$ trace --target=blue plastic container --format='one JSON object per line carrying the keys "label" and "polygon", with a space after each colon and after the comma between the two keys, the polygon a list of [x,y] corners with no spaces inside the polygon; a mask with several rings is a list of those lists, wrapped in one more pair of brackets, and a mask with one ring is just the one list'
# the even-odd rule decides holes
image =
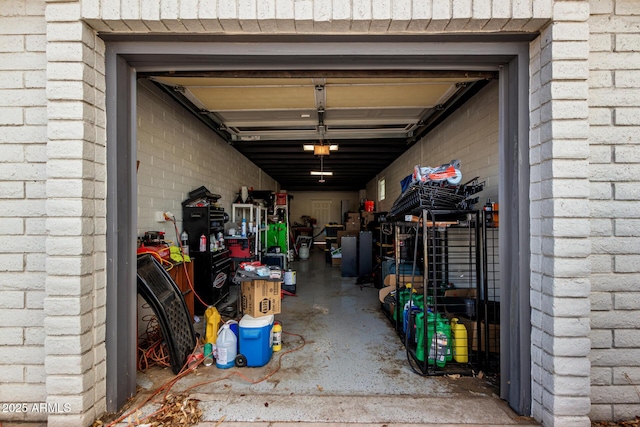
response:
{"label": "blue plastic container", "polygon": [[272,355],[272,330],[274,322],[274,316],[270,315],[257,317],[253,317],[249,315],[244,315],[239,323],[239,348],[240,354],[245,355],[248,367],[258,367],[263,366],[268,363]]}

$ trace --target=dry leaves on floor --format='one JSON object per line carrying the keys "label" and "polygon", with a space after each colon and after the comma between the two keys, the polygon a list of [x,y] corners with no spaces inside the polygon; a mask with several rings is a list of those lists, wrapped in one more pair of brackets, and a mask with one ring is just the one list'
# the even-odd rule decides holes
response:
{"label": "dry leaves on floor", "polygon": [[202,410],[198,408],[198,400],[191,398],[188,395],[182,394],[176,395],[168,395],[163,403],[161,412],[149,418],[148,423],[149,427],[176,427],[191,426],[195,425],[199,422],[202,415]]}
{"label": "dry leaves on floor", "polygon": [[606,421],[598,422],[592,422],[591,425],[593,427],[633,427],[640,426],[640,416],[636,416],[634,420],[627,420],[615,422]]}

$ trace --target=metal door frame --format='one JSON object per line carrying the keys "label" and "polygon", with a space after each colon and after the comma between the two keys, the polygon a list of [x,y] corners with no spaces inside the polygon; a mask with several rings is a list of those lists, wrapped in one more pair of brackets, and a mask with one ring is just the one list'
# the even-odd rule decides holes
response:
{"label": "metal door frame", "polygon": [[107,258],[107,411],[116,411],[135,391],[135,296],[136,178],[135,174],[136,152],[136,91],[135,76],[137,72],[223,70],[355,70],[471,69],[500,71],[500,125],[499,140],[500,162],[499,194],[502,212],[500,233],[500,258],[506,260],[500,279],[503,284],[501,298],[503,309],[510,304],[510,313],[504,313],[501,337],[501,394],[519,414],[529,414],[531,410],[531,372],[529,234],[529,97],[529,44],[538,34],[435,36],[264,36],[188,36],[100,35],[106,41],[107,127]]}

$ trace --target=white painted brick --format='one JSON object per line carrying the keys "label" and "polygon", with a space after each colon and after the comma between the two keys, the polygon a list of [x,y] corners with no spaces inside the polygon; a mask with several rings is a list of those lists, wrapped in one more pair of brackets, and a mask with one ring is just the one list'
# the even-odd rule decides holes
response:
{"label": "white painted brick", "polygon": [[640,88],[640,72],[633,70],[615,70],[615,86],[621,88]]}
{"label": "white painted brick", "polygon": [[613,110],[608,108],[589,108],[589,123],[591,126],[604,125],[609,125],[613,124]]}
{"label": "white painted brick", "polygon": [[598,311],[607,311],[613,309],[612,296],[609,292],[593,292],[591,295],[591,310]]}
{"label": "white painted brick", "polygon": [[613,87],[613,72],[609,70],[599,71],[595,70],[591,70],[588,81],[590,88],[596,88]]}
{"label": "white painted brick", "polygon": [[[86,411],[79,414],[72,409],[69,414],[50,414],[47,419],[47,427],[58,427],[91,425],[96,416],[91,405],[88,405],[85,410]],[[93,395],[89,390],[86,394]],[[64,396],[67,398],[70,396]]]}
{"label": "white painted brick", "polygon": [[[558,415],[564,414],[569,415],[575,414],[588,413],[590,402],[588,397],[558,396],[550,394],[545,394],[543,397],[543,404],[546,409]],[[562,426],[575,426],[575,424],[570,424],[563,420],[562,422],[549,424],[544,421],[543,425]],[[588,425],[588,419],[586,424],[583,423],[578,425],[583,427]],[[584,392],[588,393],[589,388],[588,386]]]}
{"label": "white painted brick", "polygon": [[633,404],[616,404],[613,408],[613,416],[609,419],[620,420],[630,420],[634,418],[639,413],[639,409],[640,405],[637,403]]}
{"label": "white painted brick", "polygon": [[45,363],[46,373],[52,375],[70,375],[81,374],[87,371],[93,367],[93,352],[87,352],[81,355],[76,354],[74,355],[66,355],[60,356],[51,354],[47,356]]}
{"label": "white painted brick", "polygon": [[[637,170],[635,164],[619,163],[619,168],[617,168],[617,176],[618,180],[623,181],[632,181],[639,175],[636,175]],[[592,165],[590,170],[591,174],[591,178],[595,181],[605,180],[604,181],[610,180],[615,177],[612,174],[611,167],[606,167],[605,165],[595,164],[597,165]]]}
{"label": "white painted brick", "polygon": [[593,52],[590,56],[590,65],[591,69],[600,70],[633,70],[639,68],[640,62],[640,56],[635,53],[628,52],[618,53],[614,55],[606,52]]}
{"label": "white painted brick", "polygon": [[4,402],[14,402],[29,403],[33,402],[38,403],[46,401],[46,392],[44,387],[40,384],[31,384],[11,384],[11,387],[6,389],[0,387],[0,399]]}
{"label": "white painted brick", "polygon": [[590,40],[589,27],[587,23],[581,22],[558,22],[553,24],[553,34],[554,42],[561,41],[586,41]]}
{"label": "white painted brick", "polygon": [[[614,308],[617,310],[637,310],[640,305],[640,292],[632,292],[620,293],[614,293]],[[640,343],[640,341],[636,341],[636,344]]]}
{"label": "white painted brick", "polygon": [[91,349],[93,342],[92,333],[88,332],[80,336],[65,336],[47,337],[45,340],[45,348],[47,355],[80,355],[86,353]]}
{"label": "white painted brick", "polygon": [[[0,356],[4,364],[14,364],[18,365],[27,364],[44,364],[44,354],[41,350],[41,347],[29,346],[7,346],[9,345],[0,347]],[[4,389],[0,387],[0,395]],[[2,399],[6,401],[8,399]]]}
{"label": "white painted brick", "polygon": [[[24,308],[24,302],[25,300],[23,292],[18,292],[4,291],[2,294],[2,301],[0,301],[0,308]],[[10,268],[12,267],[3,268],[3,271],[23,271],[24,263],[23,258],[23,254],[2,254],[0,257],[0,266],[6,261],[9,264],[19,265],[19,268]]]}
{"label": "white painted brick", "polygon": [[45,18],[47,22],[72,22],[79,21],[81,16],[79,3],[48,3],[45,14]]}
{"label": "white painted brick", "polygon": [[625,218],[623,219],[614,219],[615,233],[616,236],[631,236],[640,237],[640,219],[633,219]]}
{"label": "white painted brick", "polygon": [[[89,392],[79,393],[75,396],[67,395],[61,396],[49,395],[45,401],[49,404],[56,405],[59,407],[70,406],[70,415],[84,411],[92,415],[90,410],[92,403],[93,405],[94,393]],[[64,415],[58,418],[55,422],[56,427],[62,427],[71,425],[78,426],[90,425],[93,421],[80,421],[74,418],[68,418]],[[53,414],[49,414],[47,422],[47,427],[54,425],[52,422]],[[61,423],[61,419],[67,421],[67,423]]]}
{"label": "white painted brick", "polygon": [[589,258],[591,262],[591,274],[598,273],[613,273],[613,261],[611,255],[591,255]]}
{"label": "white painted brick", "polygon": [[639,399],[637,393],[633,385],[617,385],[619,386],[603,387],[594,387],[591,394],[592,399],[594,403],[608,403],[612,402],[621,403],[637,403]]}
{"label": "white painted brick", "polygon": [[[640,330],[635,330],[623,329],[621,330],[614,330],[614,343],[615,347],[620,348],[637,348],[640,338]],[[631,309],[637,309],[638,298],[634,302],[637,304]]]}
{"label": "white painted brick", "polygon": [[45,91],[40,89],[23,89],[19,90],[3,90],[0,99],[0,107],[10,106],[8,107],[22,106],[27,107],[34,106],[39,107],[46,104],[46,100]]}
{"label": "white painted brick", "polygon": [[45,369],[44,371],[44,366],[40,365],[29,365],[25,367],[25,382],[30,383],[44,383],[46,378]]}
{"label": "white painted brick", "polygon": [[555,218],[553,219],[544,219],[541,226],[545,234],[557,237],[582,237],[590,235],[591,225],[589,219],[583,218],[582,219],[576,218]]}
{"label": "white painted brick", "polygon": [[640,145],[620,145],[614,147],[615,157],[616,163],[633,163],[640,162]]}
{"label": "white painted brick", "polygon": [[591,349],[607,349],[612,347],[613,339],[613,334],[611,330],[607,329],[592,329],[590,333],[591,345]]}
{"label": "white painted brick", "polygon": [[24,383],[25,379],[24,373],[25,369],[23,365],[0,365],[0,378],[2,378],[3,383]]}
{"label": "white painted brick", "polygon": [[590,143],[595,144],[611,144],[612,141],[616,141],[619,144],[631,144],[636,143],[638,134],[638,127],[628,126],[620,126],[616,127],[611,127],[607,128],[603,127],[593,127],[591,130],[591,138]]}
{"label": "white painted brick", "polygon": [[554,236],[552,237],[548,237],[543,239],[542,251],[544,255],[555,255],[556,258],[553,262],[562,262],[562,259],[557,259],[559,257],[577,257],[581,258],[589,255],[591,251],[591,246],[588,239],[578,238],[565,238],[558,236]]}
{"label": "white painted brick", "polygon": [[590,363],[588,359],[583,357],[555,357],[549,359],[548,366],[543,366],[555,375],[564,376],[562,375],[575,376],[583,376],[588,380],[588,376],[590,372]]}
{"label": "white painted brick", "polygon": [[37,327],[30,327],[24,329],[24,343],[27,345],[40,346],[44,346],[44,339],[46,335],[44,331],[44,327],[41,325]]}
{"label": "white painted brick", "polygon": [[24,108],[25,118],[25,123],[29,125],[47,125],[47,113],[46,108],[40,107],[41,108],[35,107],[37,108]]}
{"label": "white painted brick", "polygon": [[589,39],[590,48],[591,52],[611,52],[613,49],[613,36],[610,34],[590,34]]}
{"label": "white painted brick", "polygon": [[590,15],[590,9],[588,1],[577,2],[573,1],[555,1],[553,5],[553,17],[558,20],[565,21],[587,21]]}
{"label": "white painted brick", "polygon": [[24,183],[20,182],[0,182],[0,194],[2,194],[4,199],[23,199],[25,194],[24,189]]}
{"label": "white painted brick", "polygon": [[615,367],[612,369],[613,373],[612,377],[613,379],[613,384],[621,384],[625,385],[634,384],[640,384],[640,367],[620,366],[622,367]]}
{"label": "white painted brick", "polygon": [[26,270],[32,272],[44,272],[45,268],[46,254],[26,254]]}
{"label": "white painted brick", "polygon": [[65,335],[78,335],[87,332],[92,326],[92,318],[91,314],[87,314],[80,316],[49,316],[45,318],[44,325],[47,330],[48,336]]}
{"label": "white painted brick", "polygon": [[[567,376],[555,375],[548,373],[543,374],[543,382],[548,389],[550,393],[555,394],[557,398],[563,398],[566,396],[582,396],[590,390],[590,381],[588,377],[589,370],[587,368],[587,375],[583,376]],[[581,410],[576,410],[575,414],[571,412],[555,413],[558,415],[580,415]],[[556,395],[562,395],[561,397]]]}
{"label": "white painted brick", "polygon": [[615,125],[640,125],[640,108],[615,108]]}
{"label": "white painted brick", "polygon": [[553,15],[553,0],[541,0],[539,1],[534,1],[532,5],[533,7],[533,18],[551,18]]}
{"label": "white painted brick", "polygon": [[[0,345],[5,346],[9,346],[24,345],[23,328],[19,327],[0,327]],[[4,296],[7,291],[2,291],[0,295]]]}
{"label": "white painted brick", "polygon": [[[572,337],[577,338],[579,343],[580,336],[581,337],[587,336],[589,329],[589,318],[551,318],[548,316],[543,316],[542,323],[544,330],[553,330],[557,341],[564,337]],[[586,354],[583,348],[578,348],[577,345],[569,346],[566,351],[561,353],[563,355],[587,355],[589,346],[587,342]]]}
{"label": "white painted brick", "polygon": [[591,15],[602,14],[609,14],[613,13],[614,9],[614,0],[590,0],[590,11]]}
{"label": "white painted brick", "polygon": [[615,38],[615,50],[618,52],[635,52],[640,44],[640,35],[634,34],[618,34]]}
{"label": "white painted brick", "polygon": [[592,386],[595,385],[612,385],[613,370],[611,368],[593,367],[591,369],[591,382]]}
{"label": "white painted brick", "polygon": [[146,0],[141,2],[140,3],[140,16],[143,20],[150,21],[160,21],[160,0]]}
{"label": "white painted brick", "polygon": [[585,41],[559,41],[553,43],[553,48],[546,48],[542,50],[541,61],[544,63],[557,60],[576,60],[589,58],[589,44]]}
{"label": "white painted brick", "polygon": [[91,375],[85,374],[84,375],[66,376],[47,376],[47,393],[53,395],[65,396],[71,394],[80,394],[90,389],[92,385],[91,380],[93,379]]}
{"label": "white painted brick", "polygon": [[613,183],[614,187],[615,197],[616,200],[637,200],[640,195],[640,189],[637,188],[637,184],[633,183]]}
{"label": "white painted brick", "polygon": [[595,328],[640,328],[640,316],[629,316],[629,312],[626,310],[621,310],[619,311],[606,312],[602,311],[592,312],[591,319],[592,317],[592,327]]}
{"label": "white painted brick", "polygon": [[42,309],[45,296],[46,295],[44,291],[31,291],[26,294],[26,309]]}
{"label": "white painted brick", "polygon": [[25,49],[24,36],[20,35],[0,35],[0,52],[21,52]]}
{"label": "white painted brick", "polygon": [[618,15],[640,15],[640,11],[638,8],[638,3],[634,0],[618,0],[615,4],[615,13]]}

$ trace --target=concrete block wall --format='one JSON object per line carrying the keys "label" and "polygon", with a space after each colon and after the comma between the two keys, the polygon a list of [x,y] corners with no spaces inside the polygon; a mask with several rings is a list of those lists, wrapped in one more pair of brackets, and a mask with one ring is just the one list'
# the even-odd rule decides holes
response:
{"label": "concrete block wall", "polygon": [[557,1],[553,3],[554,22],[543,29],[540,37],[530,45],[530,196],[531,304],[532,414],[545,425],[568,426],[589,426],[590,389],[589,384],[589,301],[591,281],[589,276],[590,234],[589,186],[588,101],[588,35],[589,1]]}
{"label": "concrete block wall", "polygon": [[640,3],[628,0],[592,2],[589,23],[589,172],[590,188],[589,207],[591,214],[591,335],[591,418],[595,420],[621,420],[632,419],[640,413],[640,304],[640,249],[637,244],[639,235],[638,187],[640,179],[640,54],[640,42]]}
{"label": "concrete block wall", "polygon": [[188,193],[203,185],[213,193],[221,195],[219,203],[231,215],[231,206],[242,186],[252,187],[257,190],[277,190],[277,183],[254,164],[221,139],[203,123],[149,81],[139,79],[137,104],[138,124],[137,136],[138,146],[138,213],[137,224],[139,237],[149,230],[165,231],[167,240],[176,240],[172,222],[157,222],[155,213],[168,211],[174,214],[179,230],[182,231],[182,201],[188,198]]}
{"label": "concrete block wall", "polygon": [[47,142],[46,43],[45,3],[40,1],[2,1],[0,5],[0,240],[0,353],[0,402],[6,403],[17,402],[27,404],[26,412],[0,412],[0,423],[8,421],[46,421],[47,413],[33,412],[33,406],[47,401],[45,362],[45,313],[43,308],[46,294],[47,260],[46,252]]}
{"label": "concrete block wall", "polygon": [[480,182],[485,181],[484,190],[478,194],[479,200],[478,209],[489,198],[498,202],[498,178],[499,174],[498,163],[498,82],[494,81],[485,86],[478,94],[456,111],[430,133],[401,156],[390,166],[379,173],[376,178],[367,184],[367,198],[377,201],[377,181],[384,177],[386,181],[386,199],[378,204],[378,211],[388,211],[401,193],[400,182],[413,171],[415,165],[434,167],[454,159],[460,159],[464,182],[477,176]]}
{"label": "concrete block wall", "polygon": [[161,9],[157,3],[144,0],[82,0],[82,16],[96,30],[106,32],[125,32],[146,33],[153,32],[225,34],[252,33],[311,34],[342,33],[381,34],[455,32],[536,31],[550,18],[553,0],[492,1],[488,0],[465,1],[449,0],[428,1],[420,0],[387,1],[371,0],[345,0],[341,1],[311,0],[306,1],[284,0],[239,1],[235,0],[204,0],[196,3],[192,0],[177,0],[163,4]]}
{"label": "concrete block wall", "polygon": [[64,406],[67,410],[48,413],[48,426],[88,425],[106,410],[106,350],[105,346],[106,292],[106,141],[104,44],[91,28],[80,20],[80,4],[73,2],[47,2],[45,15],[47,32],[47,123],[46,246],[46,296],[44,300],[45,326],[46,403]]}
{"label": "concrete block wall", "polygon": [[[0,142],[4,151],[0,161],[1,217],[0,235],[7,243],[1,250],[0,349],[16,363],[1,362],[0,400],[23,398],[70,405],[68,413],[19,415],[19,419],[48,420],[50,425],[88,425],[104,408],[104,307],[105,161],[103,45],[91,30],[115,33],[343,33],[380,34],[488,31],[535,31],[554,20],[531,46],[531,268],[533,413],[546,425],[588,425],[587,414],[602,419],[623,418],[637,411],[638,348],[633,321],[637,317],[635,203],[638,85],[637,44],[638,6],[635,0],[527,0],[515,2],[475,1],[402,2],[352,1],[327,3],[286,1],[228,2],[180,0],[168,3],[125,0],[17,0],[0,3]],[[402,168],[387,180],[389,204],[398,196]],[[412,169],[415,157],[429,164],[423,153],[411,152],[398,161]]]}

